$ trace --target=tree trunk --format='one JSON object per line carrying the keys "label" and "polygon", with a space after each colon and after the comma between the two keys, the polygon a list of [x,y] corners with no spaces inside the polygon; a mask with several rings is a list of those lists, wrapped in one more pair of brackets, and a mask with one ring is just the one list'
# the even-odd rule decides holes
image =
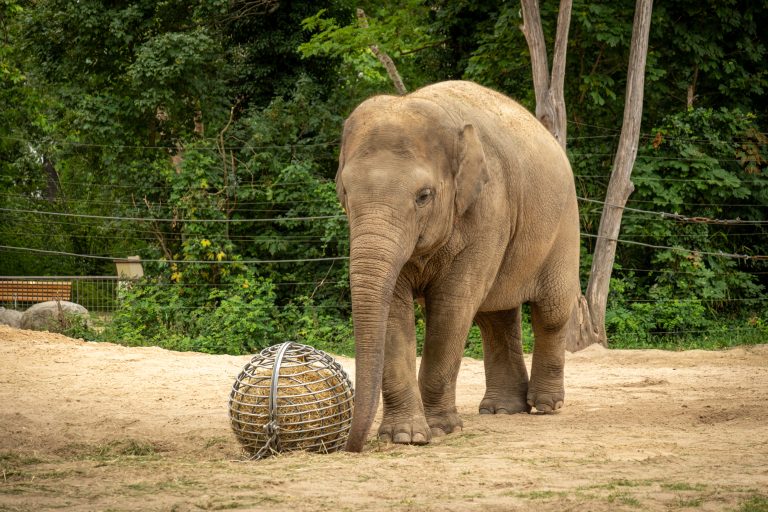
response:
{"label": "tree trunk", "polygon": [[54,202],[61,191],[61,186],[58,173],[52,161],[47,156],[43,156],[43,170],[46,176],[47,185],[46,190],[46,199],[50,202]]}
{"label": "tree trunk", "polygon": [[[566,342],[567,351],[577,351],[595,343],[606,345],[605,316],[610,280],[624,205],[633,189],[630,177],[636,156],[641,122],[645,67],[652,7],[652,0],[637,0],[630,51],[624,117],[621,135],[599,228],[591,272],[586,294],[579,297],[573,312]],[[548,128],[562,146],[566,147],[567,122],[563,88],[568,32],[571,10],[571,0],[561,0],[560,5],[551,76],[549,75],[547,53],[540,17],[538,0],[521,0],[524,24],[521,28],[526,38],[531,56],[537,118]]]}
{"label": "tree trunk", "polygon": [[[616,156],[607,191],[605,203],[599,227],[591,271],[586,293],[593,330],[597,329],[595,342],[606,344],[605,317],[610,280],[624,207],[634,187],[630,179],[637,153],[641,125],[644,90],[645,69],[652,9],[652,0],[637,0],[630,51],[623,123]],[[569,340],[569,349],[577,350],[589,345],[591,340]]]}
{"label": "tree trunk", "polygon": [[551,75],[548,68],[548,60],[545,40],[541,23],[538,0],[521,0],[524,24],[521,29],[526,38],[531,56],[534,88],[536,100],[536,116],[542,123],[556,138],[563,148],[566,148],[567,122],[564,95],[564,79],[568,36],[571,14],[572,0],[561,0],[560,4]]}

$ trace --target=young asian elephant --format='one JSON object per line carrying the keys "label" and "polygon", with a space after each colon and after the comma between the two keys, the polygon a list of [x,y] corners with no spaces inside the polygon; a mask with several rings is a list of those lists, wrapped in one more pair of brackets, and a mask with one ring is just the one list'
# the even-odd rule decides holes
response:
{"label": "young asian elephant", "polygon": [[[376,96],[360,104],[345,122],[336,184],[339,198],[348,215],[350,234],[350,279],[356,353],[356,393],[354,415],[346,450],[362,451],[382,394],[385,408],[378,438],[397,443],[426,444],[432,437],[461,430],[462,424],[455,405],[456,382],[470,325],[475,321],[482,332],[487,391],[479,406],[481,413],[553,412],[564,404],[564,333],[579,292],[579,223],[573,175],[564,151],[540,122],[519,104],[500,94],[470,82],[452,81],[428,86],[405,96]],[[521,345],[521,306],[530,303],[535,342],[529,382]],[[414,299],[425,306],[426,330],[422,360],[417,380]]]}

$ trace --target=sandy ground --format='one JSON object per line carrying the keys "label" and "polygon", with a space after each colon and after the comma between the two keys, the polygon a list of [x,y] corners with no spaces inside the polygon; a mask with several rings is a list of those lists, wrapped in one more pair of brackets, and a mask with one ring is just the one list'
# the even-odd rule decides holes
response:
{"label": "sandy ground", "polygon": [[[497,511],[518,510],[768,510],[768,345],[717,352],[616,351],[595,347],[567,357],[566,407],[556,415],[479,416],[476,410],[485,388],[482,362],[466,359],[459,377],[458,404],[465,431],[441,438],[425,447],[384,445],[372,440],[363,454],[288,454],[261,461],[245,461],[228,424],[227,398],[234,379],[250,357],[217,356],[84,342],[53,334],[0,328],[0,510],[275,510],[296,511],[337,510]],[[350,374],[355,372],[353,360],[338,358]]]}

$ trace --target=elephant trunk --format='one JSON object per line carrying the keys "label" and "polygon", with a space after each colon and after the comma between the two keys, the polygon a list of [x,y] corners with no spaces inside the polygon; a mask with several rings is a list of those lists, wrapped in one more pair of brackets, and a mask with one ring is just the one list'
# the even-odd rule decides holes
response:
{"label": "elephant trunk", "polygon": [[356,355],[355,404],[351,428],[346,446],[346,451],[361,452],[378,407],[382,381],[386,334],[390,305],[398,276],[403,266],[410,256],[412,250],[403,230],[392,223],[372,222],[350,216],[350,280]]}

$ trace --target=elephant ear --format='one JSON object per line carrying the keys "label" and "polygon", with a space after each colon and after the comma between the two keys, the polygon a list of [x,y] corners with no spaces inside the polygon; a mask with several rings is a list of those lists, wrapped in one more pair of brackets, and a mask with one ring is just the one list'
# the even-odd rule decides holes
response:
{"label": "elephant ear", "polygon": [[458,169],[455,176],[456,188],[456,207],[459,216],[463,215],[471,206],[479,195],[483,187],[489,178],[484,152],[476,131],[473,125],[467,124],[462,129],[458,138]]}
{"label": "elephant ear", "polygon": [[342,184],[341,176],[342,170],[344,166],[344,151],[342,146],[340,151],[339,160],[339,166],[336,175],[335,179],[337,196],[340,203],[346,214],[347,209],[346,200],[346,193]]}

